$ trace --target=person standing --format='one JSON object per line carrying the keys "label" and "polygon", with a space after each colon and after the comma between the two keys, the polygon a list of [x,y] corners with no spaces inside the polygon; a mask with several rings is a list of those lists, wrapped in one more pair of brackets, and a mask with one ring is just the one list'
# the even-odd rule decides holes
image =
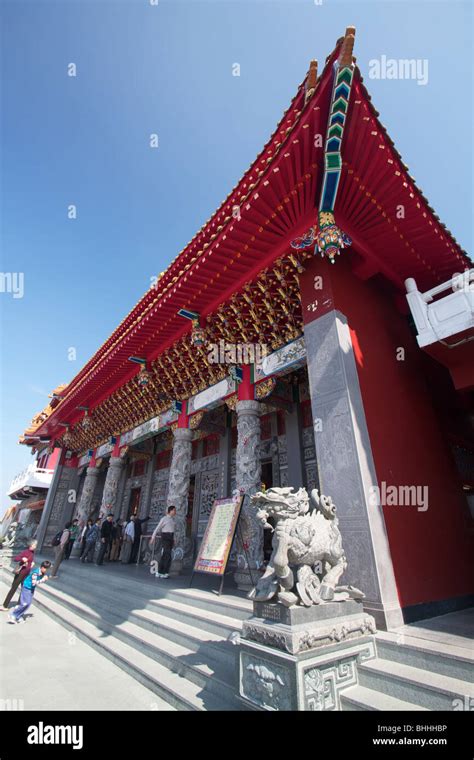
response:
{"label": "person standing", "polygon": [[51,565],[50,561],[44,561],[40,566],[31,570],[24,580],[20,597],[19,603],[10,614],[8,622],[13,624],[25,621],[24,615],[31,605],[36,587],[49,579],[46,573]]}
{"label": "person standing", "polygon": [[93,521],[90,519],[88,519],[82,530],[80,534],[80,559],[82,559],[84,553],[86,548],[86,536],[88,531],[93,525]]}
{"label": "person standing", "polygon": [[117,561],[119,558],[121,541],[122,533],[122,526],[119,520],[113,525],[113,533],[112,546],[109,557],[110,561]]}
{"label": "person standing", "polygon": [[121,562],[125,564],[129,563],[130,561],[131,552],[135,535],[135,529],[134,520],[130,519],[128,523],[124,524],[123,529],[123,538],[121,556]]}
{"label": "person standing", "polygon": [[157,536],[161,537],[162,545],[162,553],[159,564],[157,577],[164,578],[169,578],[169,573],[172,557],[172,550],[174,543],[175,522],[176,510],[176,506],[169,506],[167,510],[167,514],[160,520],[152,535],[152,542],[155,542]]}
{"label": "person standing", "polygon": [[85,548],[80,559],[81,563],[89,562],[93,562],[93,558],[96,544],[100,536],[100,521],[98,518],[93,524],[91,519],[88,522],[88,527],[84,538]]}
{"label": "person standing", "polygon": [[140,544],[140,538],[142,534],[142,525],[150,519],[148,517],[141,519],[136,516],[137,515],[132,515],[131,519],[133,520],[134,524],[134,538],[131,552],[130,563],[136,562],[138,557],[139,550]]}
{"label": "person standing", "polygon": [[13,558],[13,561],[20,563],[18,567],[15,571],[13,581],[10,589],[3,603],[3,608],[4,610],[8,609],[10,603],[18,587],[30,573],[34,563],[34,552],[37,546],[37,540],[31,540],[28,545],[28,548],[22,551]]}
{"label": "person standing", "polygon": [[68,560],[70,557],[72,549],[79,533],[79,526],[78,519],[74,519],[71,524],[70,531],[70,537],[68,543],[66,547],[64,559]]}
{"label": "person standing", "polygon": [[56,579],[58,570],[59,567],[64,558],[67,546],[70,539],[70,530],[72,523],[68,522],[65,527],[62,533],[59,544],[56,548],[55,560],[51,572],[51,579]]}
{"label": "person standing", "polygon": [[103,564],[104,558],[107,551],[111,546],[113,538],[113,515],[109,513],[107,516],[106,520],[103,521],[101,528],[100,537],[101,543],[97,560],[97,565],[99,566]]}

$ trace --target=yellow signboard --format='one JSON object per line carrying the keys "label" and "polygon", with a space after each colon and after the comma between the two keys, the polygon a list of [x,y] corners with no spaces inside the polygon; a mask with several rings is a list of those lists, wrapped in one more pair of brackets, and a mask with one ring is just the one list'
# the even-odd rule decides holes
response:
{"label": "yellow signboard", "polygon": [[226,567],[242,505],[242,498],[234,499],[228,498],[214,501],[212,509],[206,529],[199,551],[194,568],[194,572],[207,573],[215,575],[223,575]]}

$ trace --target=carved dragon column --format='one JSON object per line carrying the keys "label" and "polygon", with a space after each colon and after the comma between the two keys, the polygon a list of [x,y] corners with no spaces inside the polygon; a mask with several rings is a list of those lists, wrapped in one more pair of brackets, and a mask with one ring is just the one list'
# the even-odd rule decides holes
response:
{"label": "carved dragon column", "polygon": [[110,456],[109,465],[104,486],[102,501],[99,514],[100,519],[109,513],[114,513],[115,509],[119,483],[125,460],[119,456]]}
{"label": "carved dragon column", "polygon": [[193,431],[188,427],[189,421],[185,411],[185,402],[183,402],[183,411],[180,416],[177,427],[173,431],[174,438],[172,458],[169,475],[169,483],[167,501],[167,506],[176,506],[176,512],[173,557],[171,568],[172,575],[182,572],[185,556],[186,520],[188,505],[188,496],[190,480]]}
{"label": "carved dragon column", "polygon": [[[250,382],[250,366],[244,366],[244,380],[238,390],[239,399],[236,406],[237,418],[236,486],[242,494],[252,495],[260,490],[261,484],[260,443],[260,431],[259,402],[254,399],[254,386]],[[250,509],[250,501],[246,497],[244,507],[240,520],[240,531],[242,536],[243,546],[237,536],[237,558],[238,568],[234,576],[239,588],[247,590],[253,587],[259,578],[259,570],[263,563],[263,528],[257,521],[255,517],[255,510]],[[246,550],[248,559],[254,582],[253,583],[248,567],[244,549]]]}
{"label": "carved dragon column", "polygon": [[86,522],[90,514],[90,510],[99,473],[99,468],[94,465],[87,468],[86,477],[77,509],[76,516],[81,526]]}

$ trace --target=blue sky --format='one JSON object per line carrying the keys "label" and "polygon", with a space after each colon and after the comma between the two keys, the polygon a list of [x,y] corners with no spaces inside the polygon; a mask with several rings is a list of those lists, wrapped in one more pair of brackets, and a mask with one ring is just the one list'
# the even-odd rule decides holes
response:
{"label": "blue sky", "polygon": [[[28,449],[15,444],[34,414],[48,403],[47,395],[58,383],[70,381],[150,285],[150,278],[164,269],[220,204],[266,142],[315,57],[321,66],[348,24],[357,26],[355,55],[375,105],[410,170],[438,214],[468,252],[472,252],[472,149],[465,138],[473,133],[469,98],[472,87],[472,5],[468,2],[349,2],[302,0],[283,1],[163,0],[152,6],[149,0],[65,0],[59,2],[2,0],[1,197],[1,272],[24,273],[24,297],[0,292],[2,337],[1,376],[2,425],[1,432],[0,515],[9,504],[5,492],[13,476],[32,461]],[[369,60],[382,57],[428,59],[429,82],[368,79]],[[77,220],[68,220],[67,207],[77,205]],[[148,147],[151,133],[158,134],[159,148]],[[66,76],[69,63],[77,65],[77,77]],[[231,75],[234,63],[240,63],[240,78]],[[69,348],[75,349],[76,359],[71,362]]]}

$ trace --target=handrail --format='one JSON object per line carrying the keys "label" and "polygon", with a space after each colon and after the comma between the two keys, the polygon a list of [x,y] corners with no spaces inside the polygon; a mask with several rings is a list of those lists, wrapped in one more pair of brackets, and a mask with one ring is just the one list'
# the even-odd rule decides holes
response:
{"label": "handrail", "polygon": [[28,465],[27,467],[13,478],[10,484],[10,490],[17,484],[29,476],[44,475],[53,476],[54,472],[54,469],[38,468],[34,465]]}
{"label": "handrail", "polygon": [[421,297],[426,303],[430,303],[436,295],[438,295],[448,290],[455,292],[463,289],[463,287],[470,286],[473,291],[474,289],[474,268],[464,270],[464,272],[454,274],[450,280],[446,281],[423,293],[418,290],[415,280],[413,278],[409,278],[405,281],[406,289],[408,293],[417,291]]}

